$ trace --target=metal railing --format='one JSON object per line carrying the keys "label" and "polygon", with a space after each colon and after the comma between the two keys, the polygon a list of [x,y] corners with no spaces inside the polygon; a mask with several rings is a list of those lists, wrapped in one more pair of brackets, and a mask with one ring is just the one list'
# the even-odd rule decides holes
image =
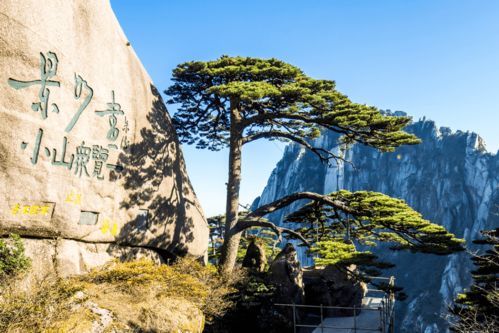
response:
{"label": "metal railing", "polygon": [[[353,329],[353,333],[359,330],[366,331],[373,331],[385,333],[394,333],[394,308],[395,296],[393,290],[395,279],[393,276],[389,278],[374,277],[371,279],[383,279],[388,280],[389,289],[388,293],[382,290],[376,289],[367,289],[368,293],[381,293],[384,295],[376,299],[381,299],[380,305],[374,308],[366,306],[356,307],[357,306],[349,307],[334,306],[314,305],[290,304],[274,304],[277,306],[290,307],[292,308],[293,332],[296,333],[298,328],[320,328],[320,332],[323,333],[325,329]],[[346,327],[336,326],[331,326],[324,324],[324,311],[330,310],[349,310],[353,311],[353,326]],[[318,309],[320,312],[320,321],[319,325],[313,324],[298,323],[297,309]],[[357,317],[359,311],[374,311],[379,312],[379,321],[372,326],[368,327],[359,326],[357,322]],[[327,316],[326,318],[331,318],[331,316]],[[333,318],[337,316],[332,316]]]}

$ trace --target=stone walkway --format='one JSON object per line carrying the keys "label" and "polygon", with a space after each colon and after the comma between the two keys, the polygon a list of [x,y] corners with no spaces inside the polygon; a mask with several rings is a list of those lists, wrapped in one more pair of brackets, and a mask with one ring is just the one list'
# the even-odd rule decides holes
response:
{"label": "stone walkway", "polygon": [[366,297],[363,301],[363,305],[361,313],[357,316],[347,317],[326,317],[322,323],[323,328],[319,327],[312,331],[315,333],[366,333],[381,332],[381,323],[380,312],[378,309],[381,305],[382,298]]}

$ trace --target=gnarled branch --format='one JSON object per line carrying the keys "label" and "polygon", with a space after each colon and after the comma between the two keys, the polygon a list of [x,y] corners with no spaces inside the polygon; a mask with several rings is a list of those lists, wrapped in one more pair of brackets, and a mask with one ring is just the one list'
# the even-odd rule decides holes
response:
{"label": "gnarled branch", "polygon": [[342,157],[334,154],[327,150],[322,148],[318,148],[313,146],[305,140],[290,133],[274,130],[266,132],[262,132],[250,135],[243,138],[243,144],[244,144],[263,138],[285,138],[290,140],[303,146],[319,157],[320,161],[329,163],[329,159],[333,159],[337,162],[340,161],[350,163]]}
{"label": "gnarled branch", "polygon": [[244,218],[240,219],[235,227],[235,232],[241,232],[249,228],[254,227],[260,227],[269,228],[273,230],[277,234],[279,242],[282,240],[282,233],[288,234],[295,238],[300,239],[306,246],[310,247],[310,244],[300,233],[290,229],[278,226],[271,222],[265,219],[260,217],[261,218]]}
{"label": "gnarled branch", "polygon": [[308,199],[325,204],[329,205],[350,214],[358,214],[358,212],[346,205],[341,201],[333,199],[327,195],[324,195],[312,192],[297,192],[286,196],[271,203],[262,206],[247,215],[247,219],[248,218],[260,217],[266,215],[282,208],[288,206],[298,200],[304,199]]}

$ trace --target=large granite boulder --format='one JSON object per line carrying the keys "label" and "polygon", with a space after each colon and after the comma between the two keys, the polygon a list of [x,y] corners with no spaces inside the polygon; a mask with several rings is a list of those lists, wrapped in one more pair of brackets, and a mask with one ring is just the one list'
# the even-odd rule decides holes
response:
{"label": "large granite boulder", "polygon": [[105,261],[106,256],[115,257],[118,252],[134,253],[133,247],[157,252],[163,257],[182,255],[204,257],[207,249],[209,229],[187,175],[183,157],[171,120],[160,96],[134,52],[113,13],[109,1],[97,0],[22,0],[1,0],[0,5],[0,199],[0,237],[13,232],[28,238],[37,238],[28,245],[40,249],[31,251],[35,261],[47,259],[42,254],[47,248],[47,242],[54,242],[58,256],[66,255],[60,262],[65,271],[80,272]]}
{"label": "large granite boulder", "polygon": [[[367,285],[357,280],[344,269],[340,269],[332,264],[324,267],[314,267],[304,270],[303,276],[305,295],[305,302],[309,305],[322,305],[326,306],[339,307],[338,309],[329,309],[326,314],[334,316],[338,315],[343,316],[350,316],[359,313],[362,305],[362,301],[367,291]],[[355,265],[351,265],[347,270],[355,271]]]}

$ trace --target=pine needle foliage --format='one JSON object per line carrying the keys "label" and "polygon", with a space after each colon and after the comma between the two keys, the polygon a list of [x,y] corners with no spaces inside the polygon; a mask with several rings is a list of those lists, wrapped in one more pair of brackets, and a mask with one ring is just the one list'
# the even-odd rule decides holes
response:
{"label": "pine needle foliage", "polygon": [[[345,95],[336,90],[334,81],[313,79],[306,75],[301,69],[277,59],[266,59],[223,56],[213,61],[193,61],[180,64],[173,70],[172,81],[175,83],[164,92],[170,97],[168,103],[180,105],[174,116],[173,121],[181,141],[188,144],[194,144],[199,148],[219,150],[228,146],[231,127],[230,109],[237,108],[240,119],[237,125],[239,132],[245,143],[262,138],[289,140],[308,146],[305,139],[318,137],[322,129],[329,129],[342,134],[344,142],[359,142],[388,152],[403,144],[415,144],[420,142],[418,138],[401,130],[410,122],[410,117],[399,117],[384,115],[375,107],[354,103]],[[312,150],[324,160],[332,156],[329,152],[318,150]]]}
{"label": "pine needle foliage", "polygon": [[453,331],[462,332],[477,332],[492,333],[499,329],[499,291],[498,287],[499,283],[499,227],[494,230],[482,231],[483,238],[474,241],[475,244],[486,245],[490,247],[480,255],[472,254],[472,260],[477,268],[472,273],[474,282],[470,289],[464,293],[458,295],[455,306],[450,311],[457,316],[458,320],[452,327]]}
{"label": "pine needle foliage", "polygon": [[343,190],[326,195],[335,204],[331,205],[326,202],[311,201],[285,218],[289,222],[294,222],[301,226],[298,230],[312,245],[311,251],[317,254],[316,263],[321,265],[330,264],[341,264],[347,266],[351,264],[364,265],[369,265],[380,268],[391,267],[389,263],[377,261],[375,255],[368,251],[357,251],[354,243],[374,247],[382,243],[386,243],[394,250],[409,250],[413,252],[440,254],[448,254],[463,250],[463,241],[439,225],[432,223],[425,219],[402,200],[390,197],[381,193],[364,191],[352,192]]}
{"label": "pine needle foliage", "polygon": [[[274,256],[279,252],[279,248],[277,246],[279,242],[275,233],[270,230],[261,228],[250,228],[245,231],[240,244],[237,255],[237,261],[241,263],[246,254],[247,248],[251,242],[255,242],[260,245],[262,245],[267,259],[271,261]],[[210,230],[209,239],[208,258],[211,263],[216,264],[220,260],[221,250],[221,246],[223,243],[223,231],[225,227],[225,218],[222,214],[216,216],[208,217],[207,219]],[[240,214],[244,216],[244,212]]]}

